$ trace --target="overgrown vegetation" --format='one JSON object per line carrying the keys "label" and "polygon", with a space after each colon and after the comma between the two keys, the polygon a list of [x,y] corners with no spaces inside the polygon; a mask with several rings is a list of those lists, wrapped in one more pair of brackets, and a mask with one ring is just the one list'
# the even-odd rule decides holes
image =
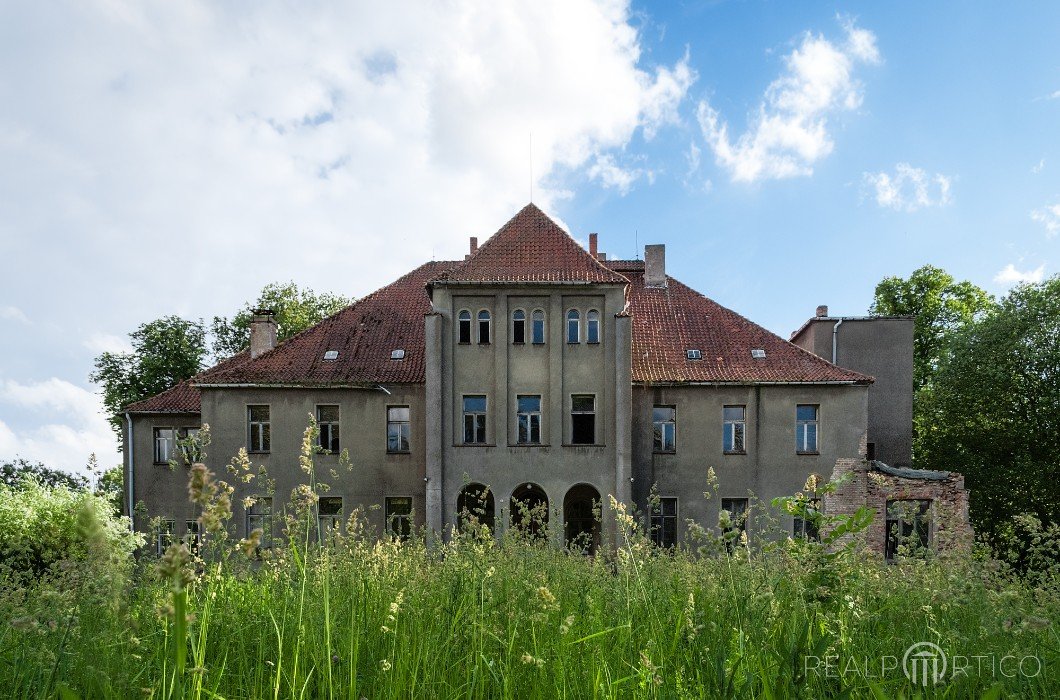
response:
{"label": "overgrown vegetation", "polygon": [[[317,480],[311,427],[300,460],[307,482],[292,494],[284,540],[262,550],[260,531],[237,543],[227,536],[233,489],[199,464],[190,469],[189,494],[201,511],[202,544],[174,543],[159,562],[144,558],[133,572],[120,557],[101,558],[106,565],[89,570],[78,546],[66,547],[70,564],[50,564],[50,569],[87,572],[82,576],[34,581],[7,572],[0,583],[0,685],[11,697],[425,697],[579,698],[598,697],[900,697],[918,691],[902,671],[902,656],[913,643],[934,642],[949,653],[951,667],[934,691],[943,696],[1050,697],[1059,689],[1060,638],[1051,622],[1060,614],[1060,602],[1054,582],[1021,580],[1003,563],[966,556],[948,561],[918,555],[891,566],[862,556],[844,537],[866,526],[865,517],[827,518],[804,493],[773,504],[814,522],[823,541],[782,540],[754,545],[736,529],[698,528],[694,549],[660,550],[651,544],[638,518],[614,502],[604,507],[616,526],[594,558],[549,546],[537,533],[512,531],[498,542],[473,518],[448,543],[378,539],[358,512],[350,515],[342,533],[321,533],[314,514],[316,498],[327,489]],[[100,527],[62,523],[88,546],[101,547],[101,536],[119,522],[96,512]],[[65,491],[40,489],[20,505],[53,518]],[[242,458],[236,458],[227,479],[268,479]],[[959,656],[965,659],[965,672],[952,675]]]}

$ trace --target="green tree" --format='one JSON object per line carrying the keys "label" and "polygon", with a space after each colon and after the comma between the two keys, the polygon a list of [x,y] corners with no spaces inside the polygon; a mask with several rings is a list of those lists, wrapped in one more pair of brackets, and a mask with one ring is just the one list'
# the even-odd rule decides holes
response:
{"label": "green tree", "polygon": [[88,481],[84,476],[76,475],[57,469],[46,467],[42,462],[32,462],[23,458],[18,458],[6,461],[0,466],[0,483],[14,489],[22,489],[28,480],[49,488],[60,486],[75,490],[85,490],[89,485]]}
{"label": "green tree", "polygon": [[205,331],[202,321],[190,321],[174,316],[168,316],[142,325],[130,335],[133,348],[132,352],[122,353],[105,352],[96,358],[90,379],[103,387],[103,402],[120,445],[122,438],[122,412],[127,405],[159,393],[199,372],[207,353]]}
{"label": "green tree", "polygon": [[300,288],[293,282],[267,284],[253,303],[248,303],[231,318],[220,316],[214,317],[211,327],[213,355],[217,361],[245,350],[249,347],[250,324],[254,310],[264,308],[273,310],[278,328],[278,340],[284,340],[321,321],[353,303],[352,299],[329,293],[316,294],[309,288]]}
{"label": "green tree", "polygon": [[991,533],[1016,514],[1031,513],[1044,522],[1060,522],[1060,276],[1039,284],[1021,285],[1009,292],[995,309],[953,334],[933,381],[933,389],[924,406],[925,419],[920,440],[926,466],[963,472],[972,495],[972,520],[978,531]]}

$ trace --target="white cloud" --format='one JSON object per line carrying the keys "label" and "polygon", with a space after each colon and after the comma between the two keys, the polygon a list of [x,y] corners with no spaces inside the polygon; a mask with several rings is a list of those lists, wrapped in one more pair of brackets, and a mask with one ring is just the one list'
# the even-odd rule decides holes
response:
{"label": "white cloud", "polygon": [[[0,412],[9,417],[6,421],[0,418],[0,460],[18,456],[34,461],[42,461],[46,466],[73,471],[83,471],[91,453],[96,453],[102,466],[108,467],[121,460],[115,453],[116,444],[114,436],[104,416],[102,403],[98,395],[64,380],[54,377],[41,382],[23,383],[11,380],[0,382]],[[17,423],[28,427],[12,427],[17,414]]]}
{"label": "white cloud", "polygon": [[922,208],[945,205],[950,203],[951,178],[939,173],[932,175],[922,169],[913,167],[907,163],[897,163],[893,175],[883,171],[876,173],[863,173],[863,181],[879,206],[907,212],[912,212]]}
{"label": "white cloud", "polygon": [[29,323],[29,319],[22,310],[17,307],[8,305],[9,306],[0,306],[0,320],[12,320],[27,324]]}
{"label": "white cloud", "polygon": [[115,353],[127,353],[133,350],[132,346],[128,339],[117,335],[102,333],[94,333],[81,344],[95,355],[106,352]]}
{"label": "white cloud", "polygon": [[1034,210],[1030,214],[1032,220],[1042,224],[1046,229],[1048,238],[1054,237],[1060,230],[1060,203],[1050,205]]}
{"label": "white cloud", "polygon": [[1045,166],[1045,158],[1042,158],[1039,163],[1031,168],[1031,174],[1040,174],[1043,170]]}
{"label": "white cloud", "polygon": [[786,56],[784,73],[769,85],[746,131],[734,140],[730,137],[728,125],[707,101],[699,102],[697,115],[704,137],[714,153],[717,163],[728,170],[733,181],[751,182],[762,179],[774,179],[813,174],[813,164],[830,154],[834,146],[829,131],[828,118],[837,113],[856,109],[863,103],[862,85],[853,75],[858,64],[875,64],[881,61],[874,33],[845,22],[843,42],[833,43],[821,35],[805,34],[799,46]]}
{"label": "white cloud", "polygon": [[587,173],[590,179],[599,181],[606,188],[617,189],[622,196],[627,195],[634,183],[642,176],[646,176],[649,180],[653,180],[654,173],[638,168],[625,168],[619,165],[611,154],[602,154],[597,156],[595,162],[588,168]]}
{"label": "white cloud", "polygon": [[994,280],[997,284],[1011,285],[1022,283],[1037,283],[1042,281],[1044,274],[1045,265],[1044,264],[1032,270],[1022,271],[1016,269],[1014,265],[1010,263],[995,275]]}

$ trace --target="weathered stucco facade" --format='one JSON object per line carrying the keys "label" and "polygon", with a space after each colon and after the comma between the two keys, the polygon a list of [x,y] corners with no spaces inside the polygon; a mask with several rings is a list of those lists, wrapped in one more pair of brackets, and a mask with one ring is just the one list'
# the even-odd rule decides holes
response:
{"label": "weathered stucco facade", "polygon": [[[895,400],[897,417],[887,415],[890,393],[873,402],[872,378],[789,343],[667,276],[663,246],[648,246],[645,261],[609,261],[597,254],[594,233],[587,252],[532,204],[461,261],[428,263],[303,333],[275,346],[272,319],[262,314],[250,350],[128,410],[127,506],[136,510],[135,526],[146,531],[152,518],[170,522],[175,538],[197,517],[187,500],[187,469],[154,463],[167,428],[211,427],[207,466],[219,476],[240,448],[273,479],[273,529],[278,537],[283,504],[306,477],[297,465],[302,435],[311,416],[330,416],[335,443],[320,443],[348,454],[348,464],[336,454],[319,454],[316,467],[345,519],[357,508],[379,533],[394,525],[386,516],[393,503],[411,503],[410,524],[447,536],[467,496],[484,486],[492,493],[494,529],[501,534],[512,524],[514,500],[545,500],[555,542],[592,527],[594,547],[611,526],[608,496],[650,516],[649,495],[654,492],[666,502],[646,524],[667,532],[663,544],[681,543],[688,518],[708,528],[717,524],[720,508],[750,498],[764,502],[799,491],[810,474],[826,477],[838,460],[859,458],[874,413],[893,423],[905,421],[905,396]],[[242,538],[255,523],[242,508],[243,498],[265,496],[264,481],[236,485],[231,533]],[[881,449],[904,450],[903,436],[880,432]],[[704,498],[710,468],[717,475],[717,491]],[[791,516],[776,514],[782,531],[793,532]],[[594,506],[604,522],[587,523]]]}

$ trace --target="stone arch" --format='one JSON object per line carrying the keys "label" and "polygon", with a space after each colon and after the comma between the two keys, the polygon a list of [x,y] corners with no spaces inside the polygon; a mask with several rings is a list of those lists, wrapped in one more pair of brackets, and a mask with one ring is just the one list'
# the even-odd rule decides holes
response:
{"label": "stone arch", "polygon": [[456,519],[458,528],[462,530],[467,525],[473,526],[484,525],[493,533],[495,526],[495,499],[491,489],[487,486],[479,483],[470,483],[463,488],[457,498],[457,504]]}
{"label": "stone arch", "polygon": [[598,490],[590,484],[583,483],[571,486],[564,499],[563,510],[565,543],[568,548],[576,549],[591,555],[599,549],[601,536],[600,519],[601,498]]}
{"label": "stone arch", "polygon": [[549,501],[547,495],[542,487],[536,484],[527,482],[518,486],[513,490],[510,500],[510,525],[513,530],[521,531],[534,538],[545,538],[549,514]]}

